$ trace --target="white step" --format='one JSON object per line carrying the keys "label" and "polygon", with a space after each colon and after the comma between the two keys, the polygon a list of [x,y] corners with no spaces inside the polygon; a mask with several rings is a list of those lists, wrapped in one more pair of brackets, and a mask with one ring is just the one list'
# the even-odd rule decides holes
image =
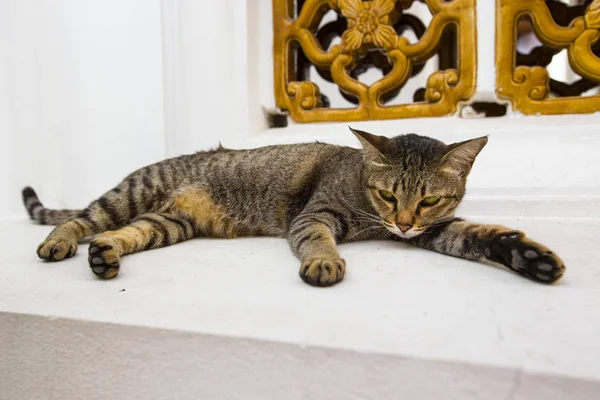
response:
{"label": "white step", "polygon": [[98,281],[87,268],[85,244],[74,258],[58,263],[44,263],[36,258],[35,249],[51,228],[34,225],[24,219],[0,222],[0,399],[258,399],[263,400],[332,399],[539,399],[600,399],[600,270],[598,266],[600,222],[594,219],[548,219],[506,218],[499,222],[521,229],[553,249],[564,258],[568,271],[559,285],[547,286],[531,282],[503,269],[453,258],[394,243],[370,242],[340,246],[348,265],[346,280],[333,288],[319,289],[307,286],[297,277],[298,263],[283,239],[261,238],[230,240],[200,239],[123,258],[121,275],[110,281]]}

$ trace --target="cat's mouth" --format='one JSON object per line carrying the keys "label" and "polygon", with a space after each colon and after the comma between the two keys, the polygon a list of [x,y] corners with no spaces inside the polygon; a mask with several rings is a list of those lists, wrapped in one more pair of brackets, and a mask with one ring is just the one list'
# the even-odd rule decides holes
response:
{"label": "cat's mouth", "polygon": [[420,229],[418,230],[414,228],[410,228],[409,230],[405,231],[399,230],[401,229],[394,224],[389,223],[386,221],[382,221],[384,226],[391,232],[396,235],[400,237],[400,238],[407,239],[415,237],[421,234],[426,229]]}

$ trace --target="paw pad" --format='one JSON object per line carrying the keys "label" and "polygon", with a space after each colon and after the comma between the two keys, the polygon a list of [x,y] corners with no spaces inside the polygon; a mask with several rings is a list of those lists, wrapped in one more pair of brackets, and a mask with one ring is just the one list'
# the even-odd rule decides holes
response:
{"label": "paw pad", "polygon": [[539,263],[537,266],[538,269],[542,271],[552,271],[553,269],[553,268],[550,264],[544,263]]}
{"label": "paw pad", "polygon": [[496,240],[492,239],[490,245],[491,251],[484,250],[484,254],[492,261],[498,262],[510,268],[520,274],[535,281],[546,283],[552,283],[560,279],[564,273],[565,269],[563,261],[551,251],[544,246],[529,239],[521,233],[516,232],[499,236]]}
{"label": "paw pad", "polygon": [[538,273],[536,273],[536,277],[543,281],[552,281],[553,279],[553,277],[549,275]]}
{"label": "paw pad", "polygon": [[106,240],[93,240],[90,244],[88,252],[88,261],[93,273],[97,276],[104,279],[109,279],[114,277],[118,274],[120,266],[120,258],[112,243]]}
{"label": "paw pad", "polygon": [[512,232],[501,236],[500,239],[500,240],[507,241],[515,241],[521,237],[523,235],[519,232]]}
{"label": "paw pad", "polygon": [[342,259],[318,259],[314,260],[307,260],[302,263],[300,270],[300,276],[303,281],[313,286],[322,286],[320,287],[330,286],[342,280],[345,273],[345,261]]}
{"label": "paw pad", "polygon": [[538,257],[539,257],[538,253],[533,250],[526,250],[524,253],[524,257],[528,259],[534,259]]}

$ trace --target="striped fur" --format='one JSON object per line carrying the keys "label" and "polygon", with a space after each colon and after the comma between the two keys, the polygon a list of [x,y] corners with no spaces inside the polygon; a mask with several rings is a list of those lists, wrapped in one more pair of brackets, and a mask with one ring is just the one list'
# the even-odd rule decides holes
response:
{"label": "striped fur", "polygon": [[74,217],[81,216],[84,210],[52,210],[45,208],[39,199],[35,191],[30,187],[25,187],[22,192],[22,198],[26,209],[31,219],[42,225],[59,225]]}
{"label": "striped fur", "polygon": [[122,256],[170,245],[196,237],[230,238],[261,235],[286,237],[293,251],[301,261],[300,276],[307,283],[317,286],[328,286],[343,280],[347,265],[338,252],[336,243],[377,239],[395,239],[452,256],[500,263],[524,276],[540,282],[554,282],[564,274],[563,262],[545,247],[528,239],[520,232],[497,226],[474,224],[454,218],[454,212],[464,195],[466,180],[475,158],[488,141],[485,137],[447,146],[436,140],[412,134],[390,139],[352,130],[363,146],[362,150],[320,143],[274,146],[248,150],[231,150],[223,148],[178,157],[142,168],[126,177],[123,181],[82,210],[50,210],[45,208],[30,187],[23,189],[23,201],[31,219],[42,224],[58,225],[36,251],[39,257],[48,261],[59,261],[74,255],[81,240],[89,236],[88,263],[93,273],[104,280],[118,275]]}

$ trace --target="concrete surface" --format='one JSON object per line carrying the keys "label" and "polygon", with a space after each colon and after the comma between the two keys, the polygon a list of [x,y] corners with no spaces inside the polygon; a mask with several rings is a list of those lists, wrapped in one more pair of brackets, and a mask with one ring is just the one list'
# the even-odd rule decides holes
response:
{"label": "concrete surface", "polygon": [[200,239],[124,258],[118,279],[99,282],[86,267],[86,245],[81,245],[77,257],[51,265],[38,260],[34,250],[50,229],[21,220],[3,221],[0,228],[0,399],[59,398],[111,399],[160,398],[171,392],[175,398],[306,399],[394,399],[597,399],[600,395],[600,269],[597,265],[600,222],[596,219],[504,219],[498,222],[524,230],[553,249],[564,258],[568,270],[562,281],[553,287],[536,284],[503,269],[452,258],[393,243],[367,242],[340,246],[349,268],[345,281],[330,289],[315,289],[302,283],[297,274],[298,264],[283,239],[261,238],[230,240]]}

